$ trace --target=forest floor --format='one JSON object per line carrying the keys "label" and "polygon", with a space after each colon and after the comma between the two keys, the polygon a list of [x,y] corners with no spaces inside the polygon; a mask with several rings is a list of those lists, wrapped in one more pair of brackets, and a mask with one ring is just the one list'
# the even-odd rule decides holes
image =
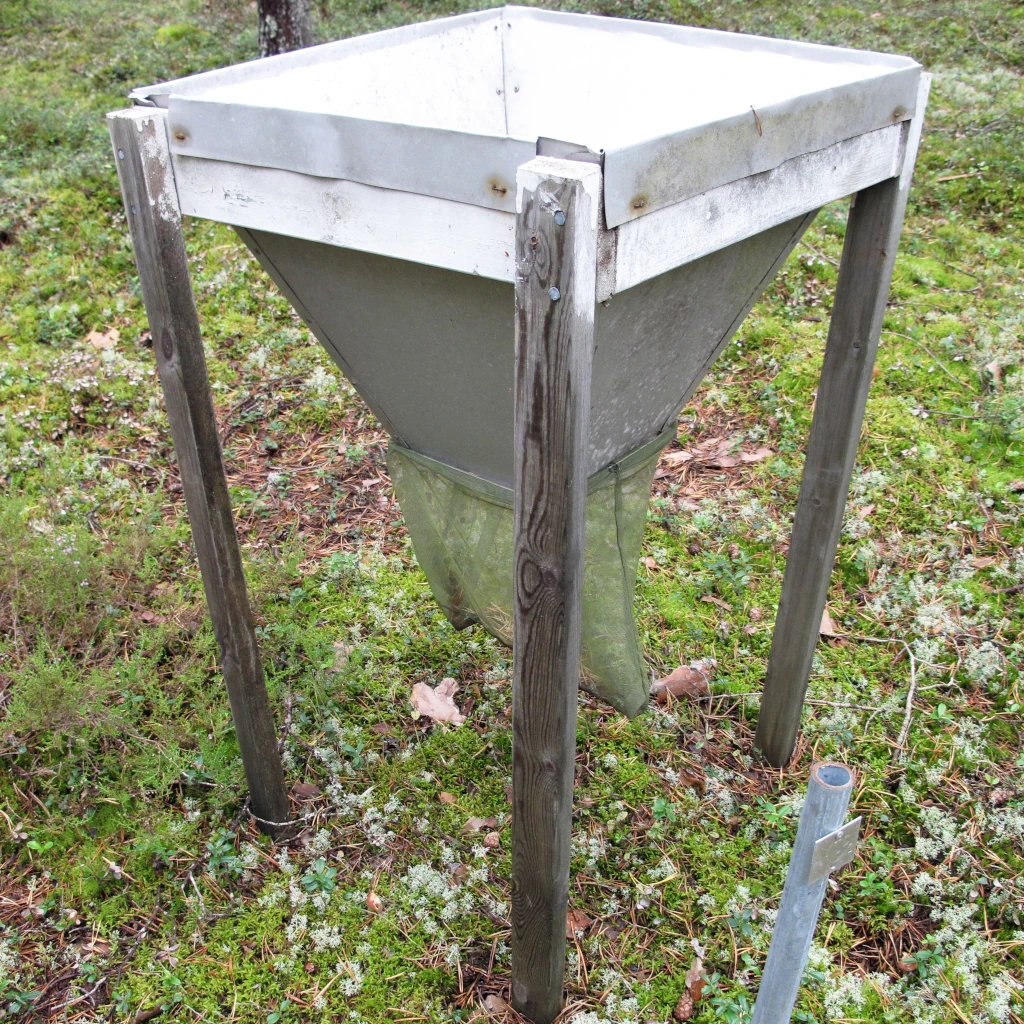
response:
{"label": "forest floor", "polygon": [[[510,652],[476,628],[457,633],[441,615],[416,564],[383,463],[387,437],[228,227],[188,222],[187,242],[253,604],[301,835],[287,846],[262,838],[246,811],[245,786],[184,509],[103,116],[133,87],[255,56],[255,6],[240,0],[4,0],[0,23],[0,1017],[78,1021],[415,1022],[509,1017]],[[834,629],[818,648],[797,758],[784,773],[766,769],[752,751],[752,739],[844,231],[845,203],[824,210],[687,409],[660,469],[645,535],[635,612],[652,674],[713,656],[712,700],[657,706],[631,723],[588,697],[580,700],[567,1017],[575,1023],[670,1021],[698,953],[707,979],[692,1021],[747,1021],[782,886],[810,762],[840,758],[859,772],[850,812],[865,817],[858,857],[830,886],[797,1009],[799,1021],[1020,1022],[1024,1016],[1024,746],[1021,741],[1024,565],[1024,5],[997,0],[706,3],[592,1],[561,6],[911,53],[936,76],[828,607]],[[474,6],[461,3],[323,1],[316,28],[323,40]],[[453,677],[465,723],[457,728],[412,716],[411,687]],[[761,450],[763,458],[734,465],[721,454]]]}

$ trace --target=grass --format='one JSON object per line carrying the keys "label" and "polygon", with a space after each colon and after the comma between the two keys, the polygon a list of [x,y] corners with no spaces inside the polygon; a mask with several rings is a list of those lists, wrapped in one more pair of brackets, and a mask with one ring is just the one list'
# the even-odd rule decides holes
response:
{"label": "grass", "polygon": [[[307,827],[290,847],[271,846],[243,812],[244,782],[207,620],[102,116],[134,86],[254,56],[256,14],[242,1],[7,0],[0,11],[0,1006],[11,1019],[249,1021],[466,1021],[508,994],[510,653],[476,629],[457,634],[435,608],[407,541],[383,468],[384,435],[228,228],[190,222],[187,239],[272,701],[284,731],[286,772]],[[568,1017],[580,1024],[670,1019],[698,948],[709,980],[693,1021],[746,1021],[764,959],[811,759],[840,757],[861,773],[852,808],[866,819],[860,853],[829,890],[798,1005],[799,1021],[1018,1022],[1022,1019],[1024,768],[1021,737],[1024,438],[1024,138],[1024,5],[994,0],[817,3],[589,2],[560,6],[908,52],[937,73],[828,609],[842,635],[819,646],[797,762],[779,774],[753,759],[751,743],[846,217],[842,203],[825,210],[680,420],[680,445],[716,438],[772,449],[768,460],[724,472],[695,460],[659,479],[648,522],[636,609],[646,653],[658,675],[700,656],[717,658],[713,702],[660,708],[631,723],[586,699],[581,706],[571,905],[578,929],[570,945]],[[475,6],[459,3],[323,1],[317,31],[327,39]],[[455,676],[467,724],[455,730],[411,718],[411,684]],[[918,683],[905,754],[897,751],[913,665]],[[470,817],[494,818],[497,848],[465,827]]]}

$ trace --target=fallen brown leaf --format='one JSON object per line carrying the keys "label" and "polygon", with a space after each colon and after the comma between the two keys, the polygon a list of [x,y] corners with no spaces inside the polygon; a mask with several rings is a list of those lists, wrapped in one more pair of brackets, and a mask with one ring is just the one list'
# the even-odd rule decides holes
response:
{"label": "fallen brown leaf", "polygon": [[566,937],[572,939],[576,933],[583,932],[591,925],[592,921],[588,916],[581,911],[571,908],[567,911],[566,932]]}
{"label": "fallen brown leaf", "polygon": [[494,816],[486,818],[476,817],[470,817],[460,830],[464,833],[494,828],[497,824],[497,820]]}
{"label": "fallen brown leaf", "polygon": [[997,560],[994,556],[982,556],[972,559],[971,566],[977,569],[983,569],[991,566],[995,564]]}
{"label": "fallen brown leaf", "polygon": [[293,795],[300,801],[304,801],[313,799],[321,794],[320,788],[314,784],[310,783],[298,783],[293,786],[292,791]]}
{"label": "fallen brown leaf", "polygon": [[493,993],[486,996],[483,1002],[483,1007],[486,1013],[490,1015],[496,1015],[505,1013],[508,1009],[508,1005],[502,997]]}
{"label": "fallen brown leaf", "polygon": [[444,804],[455,804],[457,801],[457,797],[449,792],[443,791],[438,794],[439,801]]}
{"label": "fallen brown leaf", "polygon": [[342,641],[336,641],[333,645],[335,653],[330,671],[339,672],[346,666],[354,646],[346,644]]}
{"label": "fallen brown leaf", "polygon": [[658,563],[653,557],[647,556],[643,560],[646,567],[651,570],[658,570]]}
{"label": "fallen brown leaf", "polygon": [[706,594],[701,596],[700,600],[705,603],[711,603],[724,610],[731,611],[733,607],[725,601],[710,594]]}
{"label": "fallen brown leaf", "polygon": [[695,957],[691,963],[685,978],[688,991],[694,1003],[699,1002],[702,997],[705,981],[703,973],[704,968],[701,957]]}
{"label": "fallen brown leaf", "polygon": [[687,666],[679,666],[668,676],[653,683],[650,691],[656,698],[659,703],[665,703],[670,695],[677,698],[696,698],[710,695],[710,676],[717,664],[714,658],[696,660]]}
{"label": "fallen brown leaf", "polygon": [[488,848],[494,849],[500,847],[500,833],[496,831],[491,831],[486,834],[483,841],[483,845]]}
{"label": "fallen brown leaf", "polygon": [[119,338],[119,332],[116,328],[112,328],[108,332],[90,331],[84,340],[98,350],[102,350],[112,348],[117,342]]}
{"label": "fallen brown leaf", "polygon": [[822,615],[821,622],[819,631],[821,635],[828,637],[835,637],[839,635],[826,605]]}
{"label": "fallen brown leaf", "polygon": [[105,956],[110,950],[110,943],[106,940],[92,935],[80,945],[82,953],[94,954]]}
{"label": "fallen brown leaf", "polygon": [[663,455],[660,461],[670,466],[680,465],[692,460],[696,454],[690,450],[675,451],[668,452]]}
{"label": "fallen brown leaf", "polygon": [[760,447],[752,452],[741,451],[735,456],[728,453],[735,443],[731,438],[713,437],[704,440],[689,448],[667,452],[660,459],[661,466],[666,467],[665,472],[694,460],[698,461],[711,468],[730,469],[740,465],[760,462],[775,453],[769,447]]}
{"label": "fallen brown leaf", "polygon": [[427,717],[437,722],[449,722],[456,726],[461,725],[465,720],[453,700],[457,687],[456,680],[447,676],[435,689],[424,682],[416,683],[413,687],[411,695],[415,718]]}

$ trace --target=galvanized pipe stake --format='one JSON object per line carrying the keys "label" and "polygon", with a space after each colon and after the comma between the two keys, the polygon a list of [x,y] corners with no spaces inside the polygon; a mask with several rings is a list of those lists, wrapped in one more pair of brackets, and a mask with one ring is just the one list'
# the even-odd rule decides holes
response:
{"label": "galvanized pipe stake", "polygon": [[838,763],[818,762],[812,766],[805,803],[802,811],[778,914],[752,1017],[752,1024],[783,1024],[791,1019],[830,872],[852,860],[855,853],[861,818],[840,825],[846,814],[855,774],[847,767]]}

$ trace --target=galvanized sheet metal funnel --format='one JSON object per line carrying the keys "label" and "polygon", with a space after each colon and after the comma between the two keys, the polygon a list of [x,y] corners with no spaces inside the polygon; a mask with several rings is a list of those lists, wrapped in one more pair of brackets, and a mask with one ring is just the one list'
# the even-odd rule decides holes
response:
{"label": "galvanized sheet metal funnel", "polygon": [[[280,235],[240,229],[241,236],[392,436],[407,448],[509,488],[512,483],[513,286],[509,284]],[[592,391],[589,473],[595,473],[656,436],[678,413],[803,232],[809,218],[801,217],[641,284],[598,305]]]}

